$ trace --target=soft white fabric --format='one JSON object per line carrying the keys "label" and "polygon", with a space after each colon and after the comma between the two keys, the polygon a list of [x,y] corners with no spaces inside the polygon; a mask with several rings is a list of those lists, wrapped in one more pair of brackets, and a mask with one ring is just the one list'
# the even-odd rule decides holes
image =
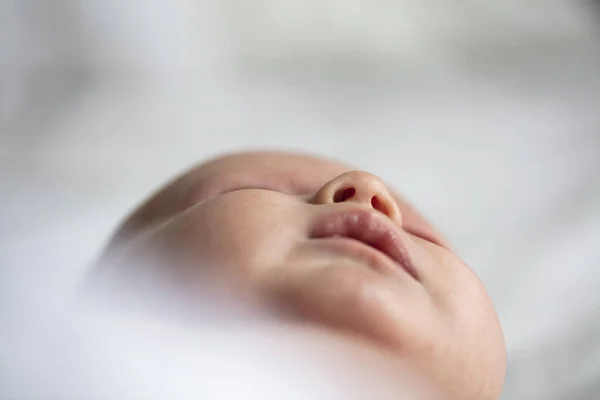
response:
{"label": "soft white fabric", "polygon": [[[26,0],[0,3],[0,278],[3,294],[1,335],[22,344],[38,339],[44,306],[63,306],[88,263],[121,217],[163,181],[205,157],[227,150],[264,147],[302,149],[339,157],[382,176],[412,199],[446,234],[487,285],[504,326],[509,352],[509,369],[504,399],[594,399],[600,396],[600,253],[600,80],[599,15],[590,3],[565,1],[361,1],[239,0],[215,1],[58,1]],[[0,391],[23,390],[31,371],[17,362],[20,346],[1,361]]]}

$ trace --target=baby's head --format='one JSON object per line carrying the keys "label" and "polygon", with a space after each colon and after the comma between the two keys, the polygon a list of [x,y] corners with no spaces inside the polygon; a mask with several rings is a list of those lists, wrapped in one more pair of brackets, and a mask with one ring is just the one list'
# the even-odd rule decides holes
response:
{"label": "baby's head", "polygon": [[[376,175],[352,170],[337,162],[305,155],[263,152],[226,155],[195,168],[166,186],[134,212],[118,232],[107,253],[164,249],[174,258],[198,270],[211,268],[234,285],[241,283],[299,319],[358,336],[393,354],[445,391],[450,399],[494,399],[499,397],[505,374],[505,350],[502,332],[490,299],[478,278],[454,253],[442,235],[415,209],[386,186]],[[165,268],[177,269],[174,262]]]}

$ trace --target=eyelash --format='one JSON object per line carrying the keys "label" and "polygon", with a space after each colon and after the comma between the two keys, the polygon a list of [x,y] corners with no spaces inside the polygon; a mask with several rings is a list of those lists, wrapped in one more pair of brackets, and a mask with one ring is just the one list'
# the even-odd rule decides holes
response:
{"label": "eyelash", "polygon": [[235,187],[231,189],[229,189],[221,193],[221,194],[225,194],[239,191],[244,190],[259,190],[270,191],[279,193],[283,193],[281,190],[275,189],[271,187],[254,185],[252,186],[243,186]]}

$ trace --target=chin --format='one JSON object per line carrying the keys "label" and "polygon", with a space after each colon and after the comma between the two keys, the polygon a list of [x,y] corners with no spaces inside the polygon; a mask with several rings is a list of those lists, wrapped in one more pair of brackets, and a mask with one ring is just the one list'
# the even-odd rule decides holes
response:
{"label": "chin", "polygon": [[278,309],[282,309],[296,318],[366,340],[379,346],[392,347],[405,340],[409,330],[401,328],[406,315],[402,315],[409,304],[415,304],[414,300],[400,293],[389,284],[389,279],[365,266],[357,265],[341,265],[333,267],[325,267],[302,272],[302,277],[296,277],[286,282],[285,286],[277,288],[270,293],[271,299]]}

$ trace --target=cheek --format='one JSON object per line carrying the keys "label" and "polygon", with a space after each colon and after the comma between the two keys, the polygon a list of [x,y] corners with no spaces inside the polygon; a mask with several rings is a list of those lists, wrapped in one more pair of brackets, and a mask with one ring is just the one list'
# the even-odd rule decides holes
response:
{"label": "cheek", "polygon": [[486,347],[491,343],[501,344],[501,330],[494,307],[484,286],[474,272],[460,262],[455,262],[453,266],[453,276],[447,283],[449,287],[446,298],[444,299],[449,317],[453,320],[453,326],[455,330],[460,332],[463,337],[475,347],[479,345]]}
{"label": "cheek", "polygon": [[[503,334],[493,305],[483,285],[473,271],[465,265],[453,253],[432,245],[422,244],[430,264],[427,268],[427,291],[434,302],[442,325],[437,343],[446,348],[452,363],[439,367],[445,369],[448,376],[459,384],[468,385],[474,392],[485,393],[497,393],[503,382],[506,362],[506,355]],[[494,396],[482,396],[477,398],[494,398]],[[466,379],[472,383],[462,382]],[[457,370],[461,371],[455,376]]]}
{"label": "cheek", "polygon": [[498,339],[501,330],[499,326],[494,308],[484,286],[474,272],[451,253],[445,250],[439,250],[435,257],[437,261],[435,267],[439,271],[434,276],[430,292],[447,324],[454,333],[466,343],[470,343],[473,347],[477,347],[479,343],[490,338]]}
{"label": "cheek", "polygon": [[[484,393],[498,393],[503,383],[506,365],[506,353],[503,333],[493,305],[483,285],[473,272],[464,265],[457,265],[457,270],[451,283],[453,287],[448,293],[446,303],[448,308],[447,321],[452,337],[456,338],[455,344],[457,353],[462,359],[464,371],[463,377],[468,377],[474,382],[473,387]],[[480,396],[480,398],[491,398],[493,397]]]}
{"label": "cheek", "polygon": [[227,269],[236,274],[251,275],[255,276],[285,261],[286,257],[304,236],[303,215],[299,208],[287,203],[268,201],[253,201],[247,199],[243,203],[231,201],[220,201],[202,205],[177,218],[178,228],[171,233],[182,253],[192,257],[194,262],[207,264],[220,269]]}

